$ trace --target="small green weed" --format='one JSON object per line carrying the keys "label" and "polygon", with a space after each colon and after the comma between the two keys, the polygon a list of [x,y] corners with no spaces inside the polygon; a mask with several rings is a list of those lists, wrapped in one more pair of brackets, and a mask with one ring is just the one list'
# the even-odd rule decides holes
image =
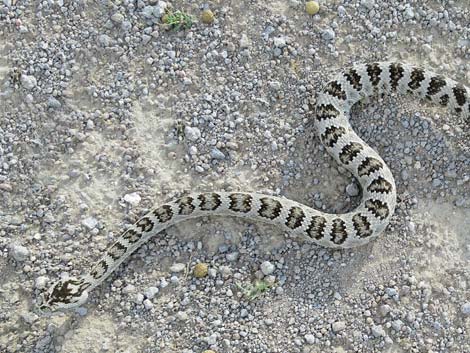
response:
{"label": "small green weed", "polygon": [[250,300],[253,300],[259,296],[263,293],[270,289],[273,285],[261,280],[258,280],[254,282],[255,283],[247,286],[243,286],[237,283],[236,285],[238,289],[242,292],[245,297]]}
{"label": "small green weed", "polygon": [[171,29],[178,30],[183,30],[188,29],[192,26],[193,22],[193,17],[190,15],[183,12],[179,10],[176,11],[168,10],[166,14],[162,17],[162,21]]}

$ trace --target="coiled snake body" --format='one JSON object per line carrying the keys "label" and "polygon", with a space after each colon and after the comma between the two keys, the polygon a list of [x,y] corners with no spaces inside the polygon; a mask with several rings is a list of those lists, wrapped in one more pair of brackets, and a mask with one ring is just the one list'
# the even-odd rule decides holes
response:
{"label": "coiled snake body", "polygon": [[107,249],[105,254],[88,273],[78,278],[68,278],[59,280],[40,296],[39,310],[52,311],[77,307],[87,301],[88,293],[105,279],[126,259],[148,239],[176,223],[195,217],[218,215],[236,216],[274,224],[292,233],[306,236],[314,242],[327,247],[338,248],[348,248],[364,244],[377,237],[385,228],[394,212],[396,201],[396,189],[392,173],[379,155],[352,130],[348,120],[350,108],[362,98],[379,94],[395,92],[403,94],[409,93],[450,108],[466,117],[470,114],[470,89],[452,80],[418,67],[393,62],[358,64],[344,71],[326,85],[316,99],[314,122],[317,132],[328,153],[342,166],[354,175],[362,188],[362,201],[356,209],[344,214],[328,214],[291,200],[257,193],[235,192],[207,192],[188,195],[156,208],[136,222],[131,228],[126,231]]}

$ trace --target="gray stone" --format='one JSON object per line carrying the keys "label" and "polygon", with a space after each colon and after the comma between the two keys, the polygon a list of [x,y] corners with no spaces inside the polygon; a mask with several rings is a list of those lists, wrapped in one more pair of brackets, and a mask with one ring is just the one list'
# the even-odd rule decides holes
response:
{"label": "gray stone", "polygon": [[186,266],[184,263],[174,263],[170,268],[170,272],[177,273],[181,272],[185,270]]}
{"label": "gray stone", "polygon": [[29,249],[21,245],[17,244],[13,244],[10,248],[10,252],[12,257],[17,261],[20,262],[24,261],[28,258],[30,253]]}
{"label": "gray stone", "polygon": [[335,33],[332,28],[328,28],[324,30],[323,30],[321,34],[322,38],[327,41],[331,41],[335,39]]}
{"label": "gray stone", "polygon": [[342,331],[346,328],[346,326],[345,322],[341,321],[337,321],[332,324],[332,328],[333,332],[338,333]]}
{"label": "gray stone", "polygon": [[96,218],[92,217],[88,217],[84,219],[83,219],[81,223],[83,225],[90,230],[94,228],[98,225],[98,221]]}
{"label": "gray stone", "polygon": [[358,196],[360,191],[356,183],[351,183],[346,186],[346,192],[349,196],[353,197]]}
{"label": "gray stone", "polygon": [[48,98],[48,100],[47,104],[49,108],[56,109],[61,107],[61,105],[60,101],[56,99],[57,98],[51,96],[51,97]]}
{"label": "gray stone", "polygon": [[308,343],[306,344],[314,344],[315,342],[315,336],[311,334],[306,334],[304,337],[306,342]]}
{"label": "gray stone", "polygon": [[470,302],[468,302],[464,303],[461,307],[461,313],[466,316],[469,316],[470,314]]}
{"label": "gray stone", "polygon": [[152,286],[148,288],[144,291],[145,298],[146,296],[148,299],[152,299],[154,298],[157,293],[158,295],[159,289],[156,287]]}
{"label": "gray stone", "polygon": [[139,194],[137,192],[133,192],[133,193],[126,194],[124,197],[124,201],[135,207],[136,206],[141,202],[141,198]]}
{"label": "gray stone", "polygon": [[275,267],[272,263],[268,261],[264,261],[261,265],[260,268],[263,274],[265,275],[269,275],[273,273],[275,269]]}
{"label": "gray stone", "polygon": [[199,129],[196,127],[194,127],[186,126],[184,131],[185,135],[186,138],[191,141],[196,141],[201,137],[201,133]]}
{"label": "gray stone", "polygon": [[219,160],[222,160],[226,158],[224,153],[219,150],[218,148],[214,147],[210,152],[210,154],[211,158]]}
{"label": "gray stone", "polygon": [[116,23],[120,24],[122,23],[124,19],[124,15],[123,15],[120,13],[116,13],[111,16],[111,20]]}
{"label": "gray stone", "polygon": [[372,333],[374,337],[378,338],[379,337],[384,337],[386,334],[382,326],[380,325],[374,325],[371,330]]}
{"label": "gray stone", "polygon": [[24,75],[21,75],[20,81],[22,85],[25,89],[32,90],[37,85],[37,81],[35,77],[31,75],[27,75],[23,74]]}

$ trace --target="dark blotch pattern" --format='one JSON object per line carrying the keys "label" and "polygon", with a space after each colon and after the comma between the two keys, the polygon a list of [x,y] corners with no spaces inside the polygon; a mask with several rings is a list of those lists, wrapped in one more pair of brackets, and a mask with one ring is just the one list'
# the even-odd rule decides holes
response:
{"label": "dark blotch pattern", "polygon": [[343,164],[347,164],[351,162],[363,149],[363,147],[360,143],[356,142],[351,142],[343,147],[339,155],[340,160]]}
{"label": "dark blotch pattern", "polygon": [[122,236],[122,238],[123,238],[129,242],[130,244],[134,244],[135,243],[140,239],[142,235],[140,232],[136,232],[136,231],[132,229],[128,229]]}
{"label": "dark blotch pattern", "polygon": [[388,217],[389,213],[389,210],[387,204],[379,200],[374,199],[370,199],[365,202],[365,207],[377,217],[383,220]]}
{"label": "dark blotch pattern", "polygon": [[104,259],[102,260],[97,264],[95,266],[90,273],[90,274],[93,278],[97,279],[101,277],[107,272],[108,268],[108,266]]}
{"label": "dark blotch pattern", "polygon": [[178,207],[178,213],[181,215],[189,215],[194,212],[195,208],[194,204],[193,206],[193,201],[194,201],[193,197],[188,196],[184,196],[177,201]]}
{"label": "dark blotch pattern", "polygon": [[321,139],[323,144],[329,147],[334,147],[340,137],[346,133],[346,129],[343,127],[338,127],[333,125],[331,126],[326,128],[324,133],[321,135]]}
{"label": "dark blotch pattern", "polygon": [[383,166],[382,162],[375,158],[371,157],[366,157],[363,162],[359,165],[358,170],[358,175],[361,176],[368,176],[378,170],[382,168]]}
{"label": "dark blotch pattern", "polygon": [[118,242],[115,242],[112,247],[108,249],[107,254],[109,256],[114,260],[116,261],[119,258],[127,251],[127,248],[125,246]]}
{"label": "dark blotch pattern", "polygon": [[313,216],[311,220],[310,224],[307,230],[307,234],[312,238],[319,240],[323,238],[325,234],[326,220],[324,217],[318,216]]}
{"label": "dark blotch pattern", "polygon": [[90,285],[89,283],[85,283],[81,280],[68,279],[68,280],[64,282],[60,281],[54,286],[53,290],[48,299],[49,306],[59,302],[68,304],[74,296],[72,293],[72,286],[68,287],[70,285],[79,286],[79,291],[83,291],[87,289]]}
{"label": "dark blotch pattern", "polygon": [[205,193],[207,194],[202,194],[198,196],[198,198],[200,202],[200,206],[201,210],[206,211],[212,211],[218,208],[221,204],[221,200],[220,195],[219,195],[215,193]]}
{"label": "dark blotch pattern", "polygon": [[337,118],[340,114],[340,112],[331,104],[322,104],[318,106],[317,105],[316,116],[317,120],[322,121],[320,120],[332,119]]}
{"label": "dark blotch pattern", "polygon": [[144,217],[138,221],[135,225],[135,226],[140,228],[142,232],[148,232],[152,230],[154,226],[153,222],[148,217]]}
{"label": "dark blotch pattern", "polygon": [[443,106],[447,106],[449,102],[449,96],[446,94],[442,95],[439,99],[439,104]]}
{"label": "dark blotch pattern", "polygon": [[250,211],[251,209],[252,200],[252,196],[251,196],[247,194],[238,193],[234,193],[229,196],[230,202],[229,209],[236,212],[241,212],[246,213]]}
{"label": "dark blotch pattern", "polygon": [[359,213],[355,215],[354,215],[352,219],[354,228],[358,237],[363,238],[370,237],[373,233],[371,229],[371,225],[366,216],[362,215]]}
{"label": "dark blotch pattern", "polygon": [[390,82],[392,90],[396,91],[400,80],[403,78],[404,74],[404,69],[400,63],[392,63],[389,68],[390,72],[390,78],[391,82]]}
{"label": "dark blotch pattern", "polygon": [[430,97],[440,92],[442,88],[446,86],[446,81],[444,77],[440,76],[435,76],[431,78],[427,91],[427,96],[429,99],[433,97]]}
{"label": "dark blotch pattern", "polygon": [[452,90],[455,96],[456,100],[456,101],[460,106],[464,106],[465,103],[467,99],[467,94],[465,89],[463,85],[459,84],[457,84]]}
{"label": "dark blotch pattern", "polygon": [[355,90],[360,91],[362,88],[361,77],[357,72],[355,69],[350,69],[344,73],[344,75],[347,80],[352,86]]}
{"label": "dark blotch pattern", "polygon": [[339,218],[335,218],[332,222],[331,241],[336,244],[339,245],[343,243],[344,243],[347,238],[346,226],[344,221],[343,220]]}
{"label": "dark blotch pattern", "polygon": [[382,70],[379,65],[378,63],[370,63],[372,64],[367,64],[366,69],[370,80],[372,85],[375,87],[379,84],[380,80],[380,76],[382,72]]}
{"label": "dark blotch pattern", "polygon": [[170,205],[162,205],[153,211],[153,215],[158,219],[160,223],[164,223],[172,219],[173,213],[173,212]]}
{"label": "dark blotch pattern", "polygon": [[341,100],[346,100],[347,96],[346,97],[346,93],[342,88],[342,87],[340,83],[336,81],[331,81],[324,87],[323,91],[328,94]]}
{"label": "dark blotch pattern", "polygon": [[371,192],[387,193],[387,194],[391,192],[392,190],[392,184],[380,175],[379,177],[373,180],[367,188],[368,191]]}
{"label": "dark blotch pattern", "polygon": [[269,219],[273,220],[279,216],[282,208],[282,206],[280,202],[274,199],[266,197],[260,199],[261,203],[261,206],[258,212],[260,216]]}
{"label": "dark blotch pattern", "polygon": [[420,68],[413,68],[410,78],[411,78],[410,83],[409,81],[408,85],[410,89],[414,90],[418,89],[421,85],[422,82],[425,78],[424,74],[424,70]]}
{"label": "dark blotch pattern", "polygon": [[303,219],[305,218],[305,214],[304,213],[300,207],[295,206],[291,208],[290,208],[288,216],[286,220],[286,226],[292,229],[295,229],[301,226],[302,224]]}

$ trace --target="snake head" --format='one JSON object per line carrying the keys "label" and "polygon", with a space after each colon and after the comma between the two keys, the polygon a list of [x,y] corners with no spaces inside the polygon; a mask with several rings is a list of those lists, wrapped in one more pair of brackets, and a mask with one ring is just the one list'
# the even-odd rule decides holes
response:
{"label": "snake head", "polygon": [[40,302],[38,305],[39,310],[44,313],[62,310],[69,310],[80,306],[86,302],[88,297],[88,292],[85,290],[91,285],[82,279],[71,277],[67,278],[61,279],[56,282],[40,295]]}

